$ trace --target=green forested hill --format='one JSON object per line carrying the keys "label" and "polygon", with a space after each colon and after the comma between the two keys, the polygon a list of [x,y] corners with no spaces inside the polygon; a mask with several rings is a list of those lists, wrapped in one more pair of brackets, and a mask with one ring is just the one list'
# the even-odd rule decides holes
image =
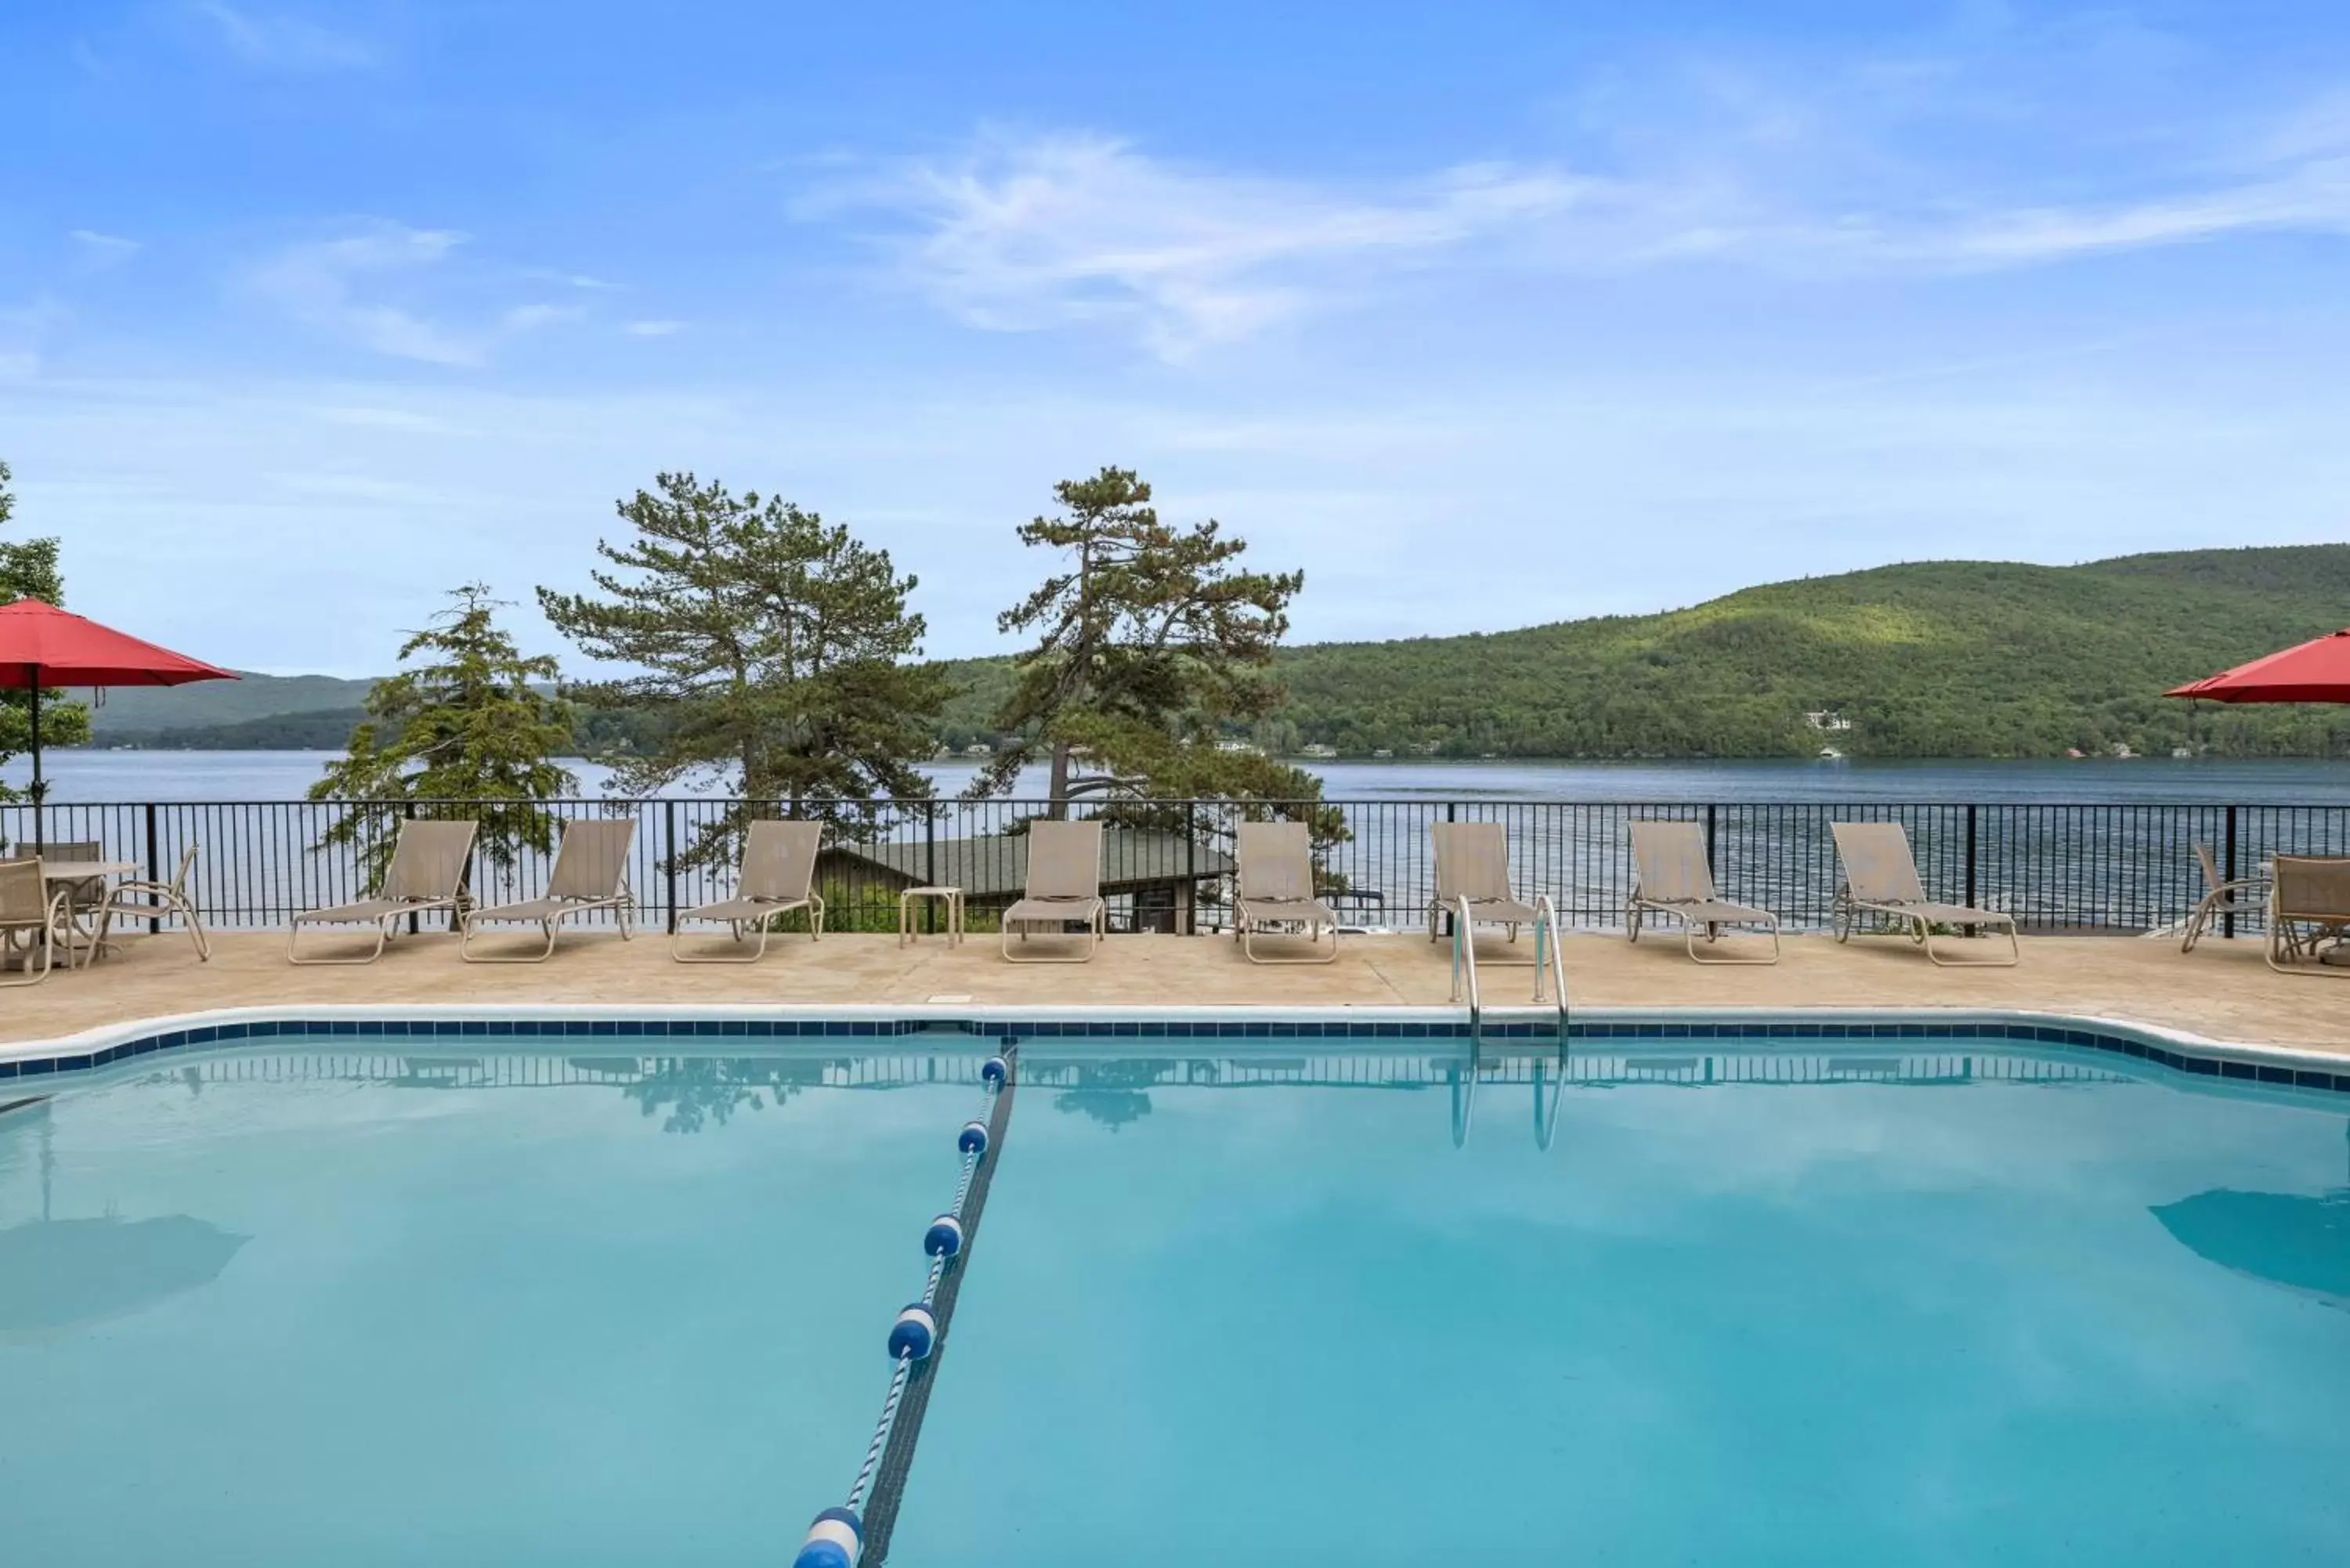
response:
{"label": "green forested hill", "polygon": [[[1259,738],[1284,751],[1317,743],[1347,754],[1651,757],[1807,755],[1827,743],[1857,756],[2043,756],[2122,745],[2156,753],[2181,744],[2235,755],[2350,753],[2350,709],[2224,709],[2163,699],[2163,689],[2350,624],[2350,545],[2151,554],[2067,567],[1973,562],[1922,563],[1768,585],[1660,615],[1596,618],[1478,636],[1296,647],[1278,657],[1289,701]],[[119,694],[96,714],[98,739],[201,745],[338,743],[367,684],[299,676]],[[1010,681],[1005,659],[950,661],[957,692],[938,727],[948,746],[993,740],[989,721]],[[588,716],[592,750],[623,739],[616,716]],[[1804,722],[1810,711],[1839,712],[1854,728],[1822,733]]]}
{"label": "green forested hill", "polygon": [[101,745],[129,736],[178,728],[235,725],[296,713],[359,709],[374,680],[315,675],[276,676],[246,672],[234,681],[210,681],[175,687],[128,687],[110,690],[92,713],[92,732]]}
{"label": "green forested hill", "polygon": [[[2069,567],[1971,562],[1921,563],[1760,587],[1663,615],[1582,620],[1486,636],[1296,648],[1281,661],[1291,697],[1282,717],[1298,742],[1324,742],[1348,753],[1434,749],[1443,754],[1601,757],[1806,754],[1829,742],[1854,754],[1904,756],[2036,756],[2126,744],[2143,752],[2186,744],[2240,753],[2339,752],[2350,748],[2350,713],[2312,709],[2226,710],[2162,699],[2163,689],[2350,623],[2350,545],[2153,554]],[[1805,711],[1839,711],[1854,729],[1824,736],[1805,724]]]}

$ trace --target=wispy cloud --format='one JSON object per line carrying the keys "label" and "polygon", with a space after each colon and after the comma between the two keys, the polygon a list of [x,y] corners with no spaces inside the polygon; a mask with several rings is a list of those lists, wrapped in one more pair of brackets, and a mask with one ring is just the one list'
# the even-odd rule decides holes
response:
{"label": "wispy cloud", "polygon": [[531,267],[524,270],[521,276],[532,281],[548,283],[583,291],[608,291],[619,289],[620,285],[593,275],[545,267]]}
{"label": "wispy cloud", "polygon": [[416,304],[382,297],[437,271],[457,254],[468,237],[454,231],[421,229],[379,221],[336,238],[292,246],[250,275],[255,289],[296,319],[385,355],[452,367],[481,366],[501,341],[582,314],[577,306],[533,302],[510,306],[473,326],[453,324],[427,314]]}
{"label": "wispy cloud", "polygon": [[142,248],[139,241],[85,228],[69,230],[68,237],[75,242],[86,259],[96,265],[110,265],[127,260]]}
{"label": "wispy cloud", "polygon": [[1397,275],[1500,265],[1533,272],[1620,271],[1705,262],[1811,275],[2016,269],[2260,232],[2350,233],[2350,93],[2336,93],[2255,124],[2204,124],[2196,135],[2102,126],[2116,143],[2065,167],[2024,156],[1987,164],[1967,153],[1982,119],[2023,146],[2069,122],[2062,107],[2012,99],[1987,104],[1965,62],[1918,57],[1851,65],[1841,82],[1775,82],[1763,73],[1690,67],[1587,109],[1607,130],[1575,137],[1577,157],[1465,163],[1370,186],[1309,182],[1171,161],[1115,137],[1086,133],[983,134],[950,154],[848,165],[800,201],[803,218],[876,213],[890,275],[972,326],[1001,331],[1091,324],[1135,333],[1158,356],[1180,360],[1314,310],[1367,299]]}
{"label": "wispy cloud", "polygon": [[641,337],[659,337],[671,336],[683,330],[688,324],[682,320],[671,319],[639,319],[627,322],[621,329],[628,335]]}
{"label": "wispy cloud", "polygon": [[1345,274],[1409,265],[1573,206],[1584,185],[1551,171],[1494,164],[1465,165],[1381,192],[1346,192],[1263,177],[1199,169],[1152,158],[1118,138],[1070,133],[1019,140],[991,136],[952,159],[900,161],[859,182],[830,185],[803,206],[810,216],[856,207],[893,211],[910,225],[891,241],[903,277],[973,325],[1004,330],[1107,318],[1132,324],[1158,354],[1178,359],[1206,345],[1243,337],[1310,307]]}
{"label": "wispy cloud", "polygon": [[501,327],[507,333],[520,333],[546,326],[576,319],[584,314],[579,306],[536,303],[510,307],[498,317]]}
{"label": "wispy cloud", "polygon": [[380,50],[371,41],[291,13],[261,11],[233,6],[221,0],[196,0],[188,9],[209,25],[216,37],[232,55],[249,66],[269,69],[307,72],[365,68],[380,62]]}

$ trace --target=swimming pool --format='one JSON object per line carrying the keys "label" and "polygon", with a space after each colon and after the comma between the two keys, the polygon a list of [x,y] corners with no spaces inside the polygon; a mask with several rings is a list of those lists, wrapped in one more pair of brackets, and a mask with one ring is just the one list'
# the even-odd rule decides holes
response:
{"label": "swimming pool", "polygon": [[[2350,1546],[2350,1433],[2339,1413],[2350,1376],[2350,1096],[2175,1072],[2115,1054],[1986,1039],[1596,1039],[1560,1059],[1554,1041],[1193,1039],[1041,1033],[1019,1047],[1016,1092],[889,1544],[889,1562],[2335,1563]],[[923,1280],[922,1228],[949,1199],[988,1041],[941,1037],[684,1042],[610,1033],[586,1039],[282,1037],[119,1064],[0,1117],[0,1490],[11,1558],[47,1563],[787,1563],[810,1517],[848,1487],[889,1377],[882,1338]]]}

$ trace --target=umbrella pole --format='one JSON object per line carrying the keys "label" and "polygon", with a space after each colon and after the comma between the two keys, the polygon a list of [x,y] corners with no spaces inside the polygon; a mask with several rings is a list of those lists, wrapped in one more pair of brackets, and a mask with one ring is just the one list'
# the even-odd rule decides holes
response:
{"label": "umbrella pole", "polygon": [[45,791],[41,767],[40,690],[37,666],[27,666],[31,680],[29,688],[29,722],[32,771],[30,792],[34,813],[35,855],[38,858],[45,847],[43,809]]}

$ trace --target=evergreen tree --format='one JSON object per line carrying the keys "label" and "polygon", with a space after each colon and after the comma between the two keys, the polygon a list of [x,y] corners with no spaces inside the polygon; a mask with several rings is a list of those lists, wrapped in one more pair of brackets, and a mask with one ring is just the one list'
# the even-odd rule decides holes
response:
{"label": "evergreen tree", "polygon": [[498,605],[484,584],[468,584],[451,592],[454,605],[402,644],[400,664],[420,663],[376,684],[365,702],[366,719],[353,730],[345,755],[309,791],[310,799],[367,803],[343,815],[322,837],[320,846],[361,844],[372,880],[379,878],[393,846],[391,823],[415,803],[460,802],[479,823],[476,848],[494,865],[509,867],[525,846],[544,854],[554,846],[556,819],[536,804],[576,790],[575,775],[551,760],[568,748],[572,735],[569,705],[546,690],[559,675],[552,657],[525,657],[494,615]]}
{"label": "evergreen tree", "polygon": [[1064,815],[1072,792],[1072,761],[1082,753],[1150,796],[1318,798],[1318,781],[1253,752],[1220,749],[1225,724],[1251,724],[1271,714],[1282,694],[1268,670],[1304,574],[1267,574],[1237,569],[1245,542],[1224,535],[1212,519],[1182,530],[1159,522],[1149,485],[1132,471],[1106,467],[1091,479],[1061,482],[1054,490],[1065,514],[1036,518],[1017,531],[1023,545],[1064,552],[1059,568],[1025,599],[998,617],[1001,631],[1038,634],[1035,645],[1017,658],[1015,682],[994,719],[994,728],[1011,737],[972,784],[973,795],[1006,793],[1024,766],[1045,759],[1052,815]]}
{"label": "evergreen tree", "polygon": [[[0,536],[0,604],[28,597],[54,605],[62,605],[63,592],[59,563],[60,543],[54,537],[12,541]],[[58,693],[45,691],[41,696],[44,746],[77,745],[88,738],[88,712],[83,704],[61,701]],[[22,690],[0,689],[0,764],[30,749],[30,692]],[[14,512],[15,498],[7,487],[12,474],[5,462],[0,462],[0,528],[5,528]],[[21,794],[0,783],[0,802],[19,798]]]}
{"label": "evergreen tree", "polygon": [[949,693],[943,670],[916,662],[926,625],[906,604],[917,579],[896,575],[889,556],[788,502],[668,472],[617,507],[635,535],[624,544],[598,541],[598,596],[538,589],[546,618],[591,658],[634,667],[638,672],[577,686],[576,695],[601,708],[648,711],[661,722],[643,735],[644,751],[615,760],[621,788],[645,794],[701,770],[728,777],[746,802],[701,830],[686,861],[724,859],[746,818],[773,812],[823,819],[856,836],[878,830],[877,797],[927,798],[931,785],[916,766],[935,749],[929,724]]}

